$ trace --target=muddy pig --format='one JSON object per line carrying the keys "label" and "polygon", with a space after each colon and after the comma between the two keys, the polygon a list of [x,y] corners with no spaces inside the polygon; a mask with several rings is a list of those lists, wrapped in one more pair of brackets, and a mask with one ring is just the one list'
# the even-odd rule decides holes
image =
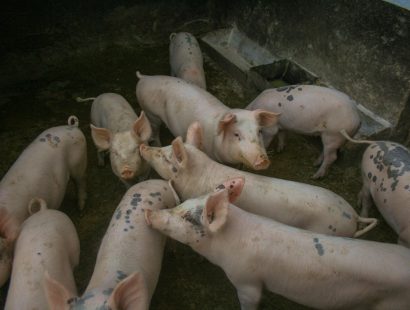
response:
{"label": "muddy pig", "polygon": [[[244,211],[229,202],[227,189],[187,201],[171,210],[145,211],[146,223],[168,236],[190,246],[195,251],[223,269],[228,278],[236,288],[242,310],[252,310],[257,309],[264,288],[291,300],[309,307],[319,309],[410,309],[410,250],[398,245],[324,235],[310,232],[282,224],[273,220]],[[242,179],[238,179],[235,186],[240,190]]]}
{"label": "muddy pig", "polygon": [[[93,274],[85,292],[82,297],[67,301],[64,287],[59,285],[59,291],[51,305],[51,309],[91,309],[121,309],[125,310],[148,309],[152,295],[157,283],[162,261],[165,239],[163,235],[147,227],[144,218],[143,209],[158,210],[164,208],[171,208],[178,204],[179,200],[171,186],[164,180],[147,180],[131,187],[125,194],[114,213],[99,250]],[[60,304],[65,304],[64,308],[55,308]]]}
{"label": "muddy pig", "polygon": [[398,242],[410,248],[410,153],[408,149],[402,145],[394,142],[384,141],[370,141],[362,140],[360,141],[352,139],[344,132],[342,133],[352,142],[369,144],[363,155],[361,165],[363,184],[358,196],[360,205],[362,206],[361,215],[366,217],[373,202],[386,221],[395,231],[399,235]]}
{"label": "muddy pig", "polygon": [[360,119],[355,102],[345,94],[339,91],[325,87],[310,85],[292,85],[273,89],[268,89],[264,91],[249,104],[246,109],[250,110],[263,109],[274,112],[281,113],[277,126],[262,129],[265,147],[267,148],[278,131],[278,151],[282,150],[284,146],[284,134],[283,130],[308,135],[316,135],[321,137],[323,147],[323,151],[315,163],[319,168],[313,176],[315,179],[325,176],[329,167],[337,158],[337,151],[347,140],[338,132],[344,128],[348,134],[352,136],[357,132],[360,126]]}
{"label": "muddy pig", "polygon": [[69,177],[73,178],[77,186],[79,208],[83,209],[86,197],[86,174],[87,159],[86,140],[78,125],[78,119],[71,115],[68,120],[68,125],[50,128],[41,133],[21,154],[0,182],[0,232],[1,238],[0,259],[0,287],[8,279],[11,267],[12,251],[22,223],[29,215],[27,207],[32,198],[41,197],[47,204],[48,208],[55,209],[59,207],[64,197]]}
{"label": "muddy pig", "polygon": [[[249,212],[268,217],[289,225],[325,234],[350,237],[358,237],[372,228],[377,224],[377,220],[372,218],[361,218],[356,212],[343,198],[327,189],[307,184],[258,175],[229,167],[215,162],[193,145],[200,144],[200,123],[193,123],[188,130],[187,143],[183,143],[180,137],[176,138],[170,146],[160,148],[143,145],[140,146],[141,155],[145,158],[161,177],[167,180],[172,180],[174,188],[182,200],[193,198],[211,191],[213,189],[227,178],[236,177],[242,177],[247,180],[242,194],[236,202],[237,206]],[[358,223],[364,223],[368,226],[358,230]]]}
{"label": "muddy pig", "polygon": [[162,121],[166,124],[174,136],[185,136],[189,125],[195,121],[199,121],[203,129],[203,148],[208,155],[219,162],[231,164],[237,164],[242,163],[251,168],[257,170],[266,169],[270,163],[263,144],[261,132],[262,128],[275,125],[277,121],[277,114],[261,110],[249,111],[241,109],[230,109],[207,91],[190,84],[179,78],[164,76],[146,76],[136,72],[139,79],[136,90],[137,99],[141,107],[146,113],[152,124],[156,144],[159,145],[159,128]]}
{"label": "muddy pig", "polygon": [[206,90],[206,83],[203,65],[203,59],[199,44],[195,37],[191,34],[187,32],[181,32],[179,33],[171,33],[169,50],[171,71],[171,75],[183,79],[188,82],[198,86]]}
{"label": "muddy pig", "polygon": [[48,309],[47,296],[48,290],[53,290],[53,288],[44,288],[44,279],[50,276],[56,279],[67,287],[67,299],[77,295],[77,291],[73,274],[74,267],[78,265],[80,252],[80,245],[76,230],[73,224],[67,215],[57,210],[48,209],[45,201],[39,198],[35,198],[30,202],[29,209],[29,213],[32,214],[22,225],[20,234],[16,242],[12,273],[5,308],[7,310],[36,309]]}
{"label": "muddy pig", "polygon": [[104,166],[104,153],[109,152],[110,156],[111,166],[114,173],[124,184],[127,188],[138,181],[146,179],[149,173],[149,166],[145,161],[141,159],[138,148],[141,143],[146,142],[150,139],[152,132],[149,121],[145,116],[143,111],[138,117],[128,102],[120,95],[113,93],[104,93],[95,98],[76,98],[80,102],[94,100],[91,109],[91,131],[93,140],[97,148],[98,162],[100,166]]}

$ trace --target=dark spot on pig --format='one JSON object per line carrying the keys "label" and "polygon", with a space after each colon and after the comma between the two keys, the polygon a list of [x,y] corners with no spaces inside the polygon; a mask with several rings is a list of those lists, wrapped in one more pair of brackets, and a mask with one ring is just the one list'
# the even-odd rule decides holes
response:
{"label": "dark spot on pig", "polygon": [[124,221],[128,224],[131,222],[128,220]]}
{"label": "dark spot on pig", "polygon": [[276,91],[280,92],[285,91],[288,89],[288,86],[284,86],[282,87],[276,88]]}
{"label": "dark spot on pig", "polygon": [[51,138],[52,135],[49,133],[47,133],[46,136],[47,138]]}
{"label": "dark spot on pig", "polygon": [[279,101],[278,106],[281,107],[282,105],[281,101],[280,103]]}
{"label": "dark spot on pig", "polygon": [[372,181],[375,182],[377,181],[377,176],[373,176]]}
{"label": "dark spot on pig", "polygon": [[37,255],[41,255],[41,252],[37,252]]}
{"label": "dark spot on pig", "polygon": [[299,86],[298,91],[301,91],[303,89],[300,87]]}
{"label": "dark spot on pig", "polygon": [[318,238],[314,238],[313,241],[314,241],[314,245],[319,255],[319,256],[323,256],[324,254],[324,249],[321,243],[319,243],[319,239]]}
{"label": "dark spot on pig", "polygon": [[173,172],[176,173],[178,171],[176,167],[173,166],[172,169]]}
{"label": "dark spot on pig", "polygon": [[327,227],[331,230],[332,229],[332,225],[330,225]]}
{"label": "dark spot on pig", "polygon": [[383,202],[386,203],[387,202],[387,198],[386,200],[385,198]]}
{"label": "dark spot on pig", "polygon": [[407,185],[404,187],[407,191],[410,187],[410,185]]}
{"label": "dark spot on pig", "polygon": [[346,218],[351,219],[352,217],[349,213],[345,212],[344,213],[343,211],[342,216]]}
{"label": "dark spot on pig", "polygon": [[370,159],[371,159],[375,156],[373,155],[374,154],[370,155]]}
{"label": "dark spot on pig", "polygon": [[119,209],[116,213],[115,219],[116,218],[118,221],[121,217],[122,211],[120,210]]}
{"label": "dark spot on pig", "polygon": [[152,206],[153,202],[149,200],[147,201],[150,206],[151,204]]}
{"label": "dark spot on pig", "polygon": [[138,204],[138,203],[142,200],[138,199],[135,198],[131,200],[130,204],[133,206],[137,206]]}
{"label": "dark spot on pig", "polygon": [[124,219],[129,220],[130,217],[128,215],[124,217],[126,218]]}
{"label": "dark spot on pig", "polygon": [[54,136],[54,138],[53,138],[57,143],[60,142],[60,138],[58,136]]}
{"label": "dark spot on pig", "polygon": [[154,193],[153,193],[148,194],[152,197],[160,196],[162,194],[160,192],[156,192]]}
{"label": "dark spot on pig", "polygon": [[129,230],[126,228],[124,228],[123,231],[127,232]]}
{"label": "dark spot on pig", "polygon": [[368,174],[368,178],[371,179],[372,175],[372,173],[370,171]]}
{"label": "dark spot on pig", "polygon": [[219,185],[215,188],[218,190],[226,189],[224,188],[226,187],[222,184]]}
{"label": "dark spot on pig", "polygon": [[166,191],[167,191],[167,189],[164,185],[163,189]]}
{"label": "dark spot on pig", "polygon": [[113,291],[113,288],[108,288],[104,290],[103,289],[102,293],[107,296],[110,296]]}
{"label": "dark spot on pig", "polygon": [[45,138],[41,138],[39,139],[41,142],[45,142],[47,140]]}
{"label": "dark spot on pig", "polygon": [[126,213],[129,215],[132,211],[131,209],[127,209]]}
{"label": "dark spot on pig", "polygon": [[132,225],[129,226],[130,229],[134,229],[134,226]]}
{"label": "dark spot on pig", "polygon": [[137,193],[133,194],[133,197],[139,197],[142,195],[140,193]]}
{"label": "dark spot on pig", "polygon": [[293,99],[294,99],[292,95],[289,95],[287,98],[288,101],[293,101]]}
{"label": "dark spot on pig", "polygon": [[117,282],[119,282],[127,277],[127,276],[128,275],[123,272],[119,270],[116,271],[117,275]]}

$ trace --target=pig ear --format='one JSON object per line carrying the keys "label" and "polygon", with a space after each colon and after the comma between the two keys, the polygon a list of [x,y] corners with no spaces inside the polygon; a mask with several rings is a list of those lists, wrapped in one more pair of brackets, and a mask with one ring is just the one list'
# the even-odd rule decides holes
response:
{"label": "pig ear", "polygon": [[230,203],[234,203],[238,197],[239,197],[242,192],[245,182],[245,178],[243,177],[235,177],[237,178],[233,178],[229,179],[216,187],[217,192],[218,191],[226,189],[228,192],[228,198]]}
{"label": "pig ear", "polygon": [[215,233],[225,224],[227,217],[229,204],[228,191],[226,189],[210,194],[205,204],[204,208],[202,212],[201,221],[203,226],[207,228],[211,233]]}
{"label": "pig ear", "polygon": [[172,141],[172,148],[174,156],[178,162],[180,166],[185,166],[188,158],[187,159],[187,155],[186,150],[181,137],[178,137]]}
{"label": "pig ear", "polygon": [[192,123],[189,127],[187,131],[186,143],[187,143],[194,146],[200,150],[203,150],[203,133],[202,128],[199,122],[197,121]]}
{"label": "pig ear", "polygon": [[104,151],[109,149],[111,141],[111,133],[108,129],[104,128],[95,127],[94,125],[90,124],[91,130],[92,138],[95,144],[99,150],[104,150]]}
{"label": "pig ear", "polygon": [[108,306],[112,309],[130,310],[141,309],[146,309],[148,306],[148,293],[145,282],[142,275],[136,272],[127,277],[117,284],[108,301]]}
{"label": "pig ear", "polygon": [[70,310],[69,301],[73,297],[67,289],[59,282],[51,278],[47,271],[45,271],[43,283],[46,297],[50,310]]}
{"label": "pig ear", "polygon": [[225,131],[228,127],[236,122],[236,115],[235,115],[231,113],[226,113],[223,118],[219,121],[218,126],[218,135]]}
{"label": "pig ear", "polygon": [[280,113],[276,113],[267,111],[265,110],[257,109],[253,111],[253,112],[258,122],[259,126],[264,127],[271,127],[277,124],[279,117],[282,114]]}
{"label": "pig ear", "polygon": [[133,127],[133,131],[138,138],[142,141],[148,141],[152,134],[152,129],[150,123],[148,119],[143,111],[141,111],[141,113],[137,120],[134,122]]}

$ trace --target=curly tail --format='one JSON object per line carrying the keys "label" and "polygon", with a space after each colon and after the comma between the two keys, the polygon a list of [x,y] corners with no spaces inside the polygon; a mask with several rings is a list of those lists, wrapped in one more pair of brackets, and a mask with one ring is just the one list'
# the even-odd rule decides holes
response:
{"label": "curly tail", "polygon": [[85,102],[89,101],[94,100],[97,98],[95,97],[85,98],[77,97],[76,100],[78,102]]}
{"label": "curly tail", "polygon": [[347,133],[345,129],[342,129],[341,131],[340,129],[340,133],[349,141],[353,143],[364,144],[370,144],[375,143],[375,141],[365,140],[356,140],[350,137]]}
{"label": "curly tail", "polygon": [[366,233],[372,229],[377,225],[378,221],[376,218],[364,218],[359,216],[358,219],[358,223],[364,223],[368,224],[366,227],[362,229],[355,232],[354,237],[359,237]]}
{"label": "curly tail", "polygon": [[76,116],[72,115],[70,116],[69,116],[68,120],[68,124],[69,126],[73,126],[78,127],[79,125],[79,120]]}
{"label": "curly tail", "polygon": [[141,74],[137,69],[136,74],[137,78],[140,79],[145,75]]}

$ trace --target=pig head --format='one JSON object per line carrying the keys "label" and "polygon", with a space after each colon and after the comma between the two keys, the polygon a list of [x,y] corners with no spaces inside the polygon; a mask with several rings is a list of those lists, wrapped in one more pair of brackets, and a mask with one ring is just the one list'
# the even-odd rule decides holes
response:
{"label": "pig head", "polygon": [[112,132],[108,129],[104,128],[99,128],[91,125],[92,137],[94,142],[97,147],[99,152],[104,151],[108,151],[110,155],[111,166],[114,174],[118,176],[122,182],[127,185],[131,185],[136,177],[143,175],[149,170],[149,166],[141,157],[139,153],[139,145],[148,141],[151,136],[152,132],[150,124],[143,111],[141,113],[137,120],[133,123],[132,127],[129,131],[119,132]]}

